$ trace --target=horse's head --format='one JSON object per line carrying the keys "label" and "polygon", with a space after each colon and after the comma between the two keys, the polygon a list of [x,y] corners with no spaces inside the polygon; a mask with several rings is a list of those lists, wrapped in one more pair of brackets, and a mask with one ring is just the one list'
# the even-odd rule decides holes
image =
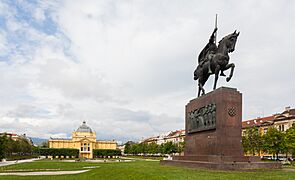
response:
{"label": "horse's head", "polygon": [[234,32],[226,36],[219,42],[219,46],[225,46],[225,47],[229,53],[233,52],[235,49],[236,42],[240,32],[236,33],[236,31],[234,31]]}

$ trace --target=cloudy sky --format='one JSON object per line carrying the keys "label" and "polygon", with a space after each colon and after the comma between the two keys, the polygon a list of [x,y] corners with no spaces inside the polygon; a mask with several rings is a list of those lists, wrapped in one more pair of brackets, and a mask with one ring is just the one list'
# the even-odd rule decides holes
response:
{"label": "cloudy sky", "polygon": [[[105,1],[92,0],[44,1],[0,0],[0,132],[8,132],[25,133],[30,136],[46,138],[53,137],[70,137],[70,133],[84,121],[97,132],[97,139],[136,140],[163,132],[184,128],[184,106],[191,99],[196,97],[196,85],[192,75],[196,66],[198,54],[205,45],[214,27],[215,14],[218,13],[218,39],[238,29],[241,33],[230,61],[237,65],[232,82],[226,83],[225,78],[221,78],[217,85],[235,87],[243,94],[243,120],[280,112],[287,106],[295,107],[295,82],[293,76],[295,69],[294,47],[295,37],[295,1],[242,1],[226,0],[222,1],[140,0]],[[211,91],[213,84],[211,78],[205,87],[207,91]]]}

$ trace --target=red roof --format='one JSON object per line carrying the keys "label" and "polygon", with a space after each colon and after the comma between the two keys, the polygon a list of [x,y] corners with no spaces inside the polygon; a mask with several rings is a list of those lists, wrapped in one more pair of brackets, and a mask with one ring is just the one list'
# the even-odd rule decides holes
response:
{"label": "red roof", "polygon": [[[295,116],[295,110],[294,108],[292,109],[288,109],[281,113],[275,114],[274,115],[261,118],[257,118],[249,120],[243,121],[242,124],[242,128],[245,128],[255,126],[259,126],[265,122],[270,121],[285,119],[288,117],[292,117]],[[289,114],[290,115],[285,115],[285,114]]]}
{"label": "red roof", "polygon": [[[164,139],[169,139],[173,137],[183,136],[185,134],[185,130],[175,130],[177,131],[173,131],[169,133],[169,134],[164,137]],[[150,137],[143,140],[143,142],[148,142],[158,140],[156,139],[160,137],[158,136],[153,136],[155,137]]]}
{"label": "red roof", "polygon": [[155,137],[150,137],[146,139],[143,140],[143,142],[147,142],[157,140],[155,139],[159,137],[157,136],[153,136]]}
{"label": "red roof", "polygon": [[172,132],[166,137],[178,136],[183,135],[185,134],[185,130],[177,130]]}
{"label": "red roof", "polygon": [[288,113],[290,114],[288,115],[295,115],[295,109],[289,109],[291,110],[287,110],[283,112],[283,114]]}
{"label": "red roof", "polygon": [[270,116],[269,116],[261,118],[257,118],[249,120],[243,121],[242,124],[242,128],[245,128],[255,126],[259,126],[263,123],[269,121],[273,121],[275,117],[274,116],[274,115]]}

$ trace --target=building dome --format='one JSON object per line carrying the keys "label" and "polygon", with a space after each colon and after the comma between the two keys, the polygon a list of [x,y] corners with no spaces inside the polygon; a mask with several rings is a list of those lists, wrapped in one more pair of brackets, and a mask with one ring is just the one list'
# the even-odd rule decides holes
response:
{"label": "building dome", "polygon": [[79,128],[75,131],[78,132],[87,132],[92,133],[93,132],[91,128],[88,126],[87,126],[85,121],[84,120],[81,126],[79,126]]}

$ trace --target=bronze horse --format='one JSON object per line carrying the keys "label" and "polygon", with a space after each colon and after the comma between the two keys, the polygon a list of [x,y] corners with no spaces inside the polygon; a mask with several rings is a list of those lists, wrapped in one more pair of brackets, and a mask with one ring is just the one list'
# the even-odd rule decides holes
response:
{"label": "bronze horse", "polygon": [[[236,42],[239,35],[239,32],[234,31],[234,33],[232,33],[226,36],[220,41],[219,42],[217,49],[212,58],[210,62],[207,59],[203,64],[199,64],[194,72],[194,80],[198,80],[198,97],[199,97],[202,90],[202,95],[204,95],[205,91],[203,87],[206,82],[211,74],[215,74],[215,78],[213,90],[217,89],[216,88],[217,81],[220,73],[223,74],[223,70],[224,71],[228,69],[231,68],[230,74],[226,79],[227,83],[232,78],[235,65],[234,63],[229,63],[229,53],[233,52],[235,49]],[[213,73],[209,73],[209,65],[211,70],[212,72]]]}

